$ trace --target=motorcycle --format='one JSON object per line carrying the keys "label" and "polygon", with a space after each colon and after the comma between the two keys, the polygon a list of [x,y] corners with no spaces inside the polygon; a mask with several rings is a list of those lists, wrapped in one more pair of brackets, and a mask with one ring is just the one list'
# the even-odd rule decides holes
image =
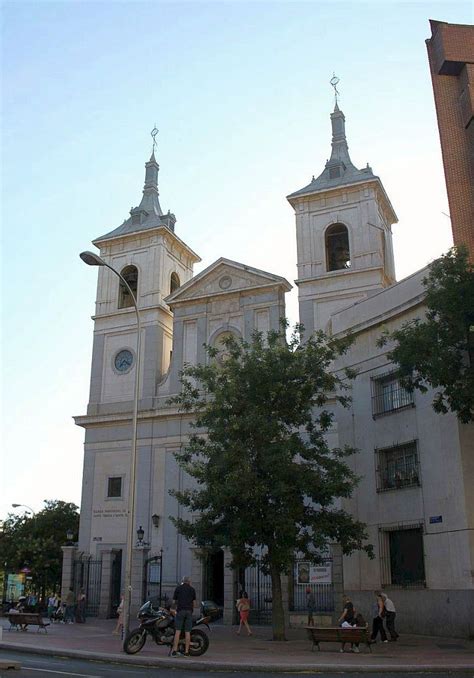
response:
{"label": "motorcycle", "polygon": [[[140,609],[137,616],[141,626],[129,632],[124,641],[123,648],[127,654],[137,654],[145,644],[148,635],[152,637],[157,645],[163,645],[172,648],[175,632],[175,618],[168,608],[160,607],[154,608],[151,601],[147,601]],[[191,656],[201,656],[206,652],[209,646],[209,639],[206,633],[196,626],[205,625],[210,631],[209,622],[213,620],[211,616],[200,616],[193,624],[191,632],[191,639],[189,652]],[[179,642],[178,649],[184,651],[184,633]]]}

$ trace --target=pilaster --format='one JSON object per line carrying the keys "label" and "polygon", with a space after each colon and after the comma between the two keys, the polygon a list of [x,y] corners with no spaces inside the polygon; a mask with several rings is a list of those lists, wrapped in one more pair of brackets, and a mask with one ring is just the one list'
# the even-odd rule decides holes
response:
{"label": "pilaster", "polygon": [[231,553],[228,549],[224,549],[224,599],[223,622],[226,625],[232,625],[235,613],[235,595],[237,574],[235,570],[230,567],[230,563],[232,559]]}
{"label": "pilaster", "polygon": [[74,544],[70,546],[62,546],[61,549],[63,553],[62,569],[61,592],[61,600],[64,601],[70,587],[73,587],[74,569],[74,561],[77,550],[77,548]]}
{"label": "pilaster", "polygon": [[149,548],[138,547],[133,549],[132,554],[131,581],[131,588],[132,586],[131,596],[130,615],[131,619],[135,618],[137,613],[143,602],[143,592],[144,570],[145,561],[148,557],[150,550]]}

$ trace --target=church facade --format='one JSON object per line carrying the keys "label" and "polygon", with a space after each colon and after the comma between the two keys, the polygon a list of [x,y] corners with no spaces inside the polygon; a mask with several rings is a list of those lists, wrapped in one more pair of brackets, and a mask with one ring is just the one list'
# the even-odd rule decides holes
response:
{"label": "church facade", "polygon": [[[335,445],[348,444],[360,450],[350,462],[362,480],[347,508],[366,524],[377,556],[373,561],[360,554],[342,559],[335,545],[323,585],[326,595],[319,611],[329,619],[338,611],[342,589],[350,592],[356,606],[368,617],[374,589],[385,588],[398,605],[400,630],[435,633],[441,609],[443,626],[439,633],[465,636],[474,633],[470,610],[474,609],[474,508],[473,425],[461,425],[453,414],[436,415],[431,407],[432,392],[409,394],[399,384],[394,366],[387,363],[386,350],[375,343],[384,328],[395,329],[406,319],[424,315],[423,270],[396,283],[391,228],[398,220],[382,183],[369,166],[359,170],[349,158],[344,115],[337,105],[331,115],[332,151],[322,173],[303,188],[287,196],[296,218],[299,313],[307,332],[320,329],[338,336],[350,331],[356,339],[343,364],[357,368],[350,410],[334,408],[335,422],[329,441]],[[154,153],[147,164],[142,200],[120,227],[93,241],[103,259],[125,277],[137,299],[141,320],[141,363],[137,452],[136,529],[141,528],[132,561],[134,606],[148,595],[170,592],[183,576],[191,574],[200,599],[211,598],[224,607],[224,622],[232,623],[235,595],[240,584],[254,592],[267,586],[258,573],[236,573],[227,568],[228,553],[202,554],[177,533],[169,518],[183,510],[169,494],[169,488],[186,488],[188,481],[174,458],[189,433],[190,418],[169,404],[169,398],[180,390],[179,374],[184,364],[205,362],[204,343],[216,346],[230,333],[247,339],[253,331],[276,329],[285,313],[285,294],[292,286],[281,276],[221,258],[193,277],[193,266],[201,258],[175,233],[175,215],[161,210],[158,191],[158,166]],[[109,616],[118,600],[122,584],[126,546],[133,403],[137,350],[136,318],[130,294],[117,277],[106,268],[99,268],[88,413],[74,418],[85,430],[84,466],[79,543],[64,548],[63,588],[80,579],[95,563],[95,614]],[[285,579],[285,602],[295,624],[304,607],[296,571]],[[271,602],[266,594],[260,602],[267,612]]]}

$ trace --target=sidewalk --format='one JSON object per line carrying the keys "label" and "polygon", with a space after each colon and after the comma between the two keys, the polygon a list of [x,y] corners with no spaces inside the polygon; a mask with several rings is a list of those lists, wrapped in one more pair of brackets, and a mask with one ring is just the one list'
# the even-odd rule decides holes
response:
{"label": "sidewalk", "polygon": [[250,637],[236,635],[236,629],[217,624],[211,626],[209,651],[200,658],[188,659],[172,659],[167,656],[168,647],[156,646],[149,637],[145,646],[139,654],[130,657],[121,651],[121,639],[111,634],[116,620],[88,619],[87,624],[55,624],[48,627],[48,635],[41,631],[37,633],[34,626],[25,632],[10,631],[7,619],[0,619],[0,624],[3,628],[3,640],[0,644],[0,659],[2,649],[9,649],[119,662],[131,664],[188,668],[194,670],[228,670],[237,668],[248,671],[312,671],[319,670],[332,671],[351,670],[367,672],[394,669],[409,671],[459,671],[474,670],[474,642],[460,639],[419,636],[402,636],[397,643],[373,644],[371,654],[366,646],[361,645],[359,654],[353,654],[348,647],[344,654],[340,653],[338,644],[322,644],[322,652],[311,651],[311,643],[306,637],[304,629],[289,629],[288,642],[272,642],[270,627],[253,627],[254,635]]}

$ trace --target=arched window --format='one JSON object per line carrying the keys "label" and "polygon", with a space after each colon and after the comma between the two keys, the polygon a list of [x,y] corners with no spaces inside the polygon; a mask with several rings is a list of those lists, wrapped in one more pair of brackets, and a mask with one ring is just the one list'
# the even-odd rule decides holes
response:
{"label": "arched window", "polygon": [[170,294],[180,287],[180,280],[178,275],[175,271],[171,274],[170,281]]}
{"label": "arched window", "polygon": [[350,259],[350,253],[348,229],[344,224],[337,223],[331,225],[326,231],[325,239],[326,251],[326,256],[327,270],[331,271],[350,268],[351,264]]}
{"label": "arched window", "polygon": [[[136,299],[137,299],[138,282],[138,271],[136,267],[132,265],[128,265],[121,272],[122,277],[124,278],[130,287]],[[125,308],[133,306],[133,300],[128,290],[122,281],[120,279],[119,291],[118,308]]]}

